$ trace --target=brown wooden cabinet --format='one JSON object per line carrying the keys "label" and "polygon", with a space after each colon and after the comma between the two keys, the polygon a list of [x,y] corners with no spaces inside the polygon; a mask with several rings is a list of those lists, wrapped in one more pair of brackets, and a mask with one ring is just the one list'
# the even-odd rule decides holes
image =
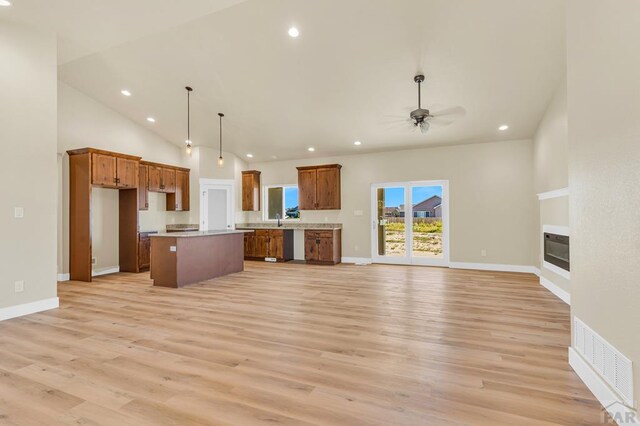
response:
{"label": "brown wooden cabinet", "polygon": [[242,171],[242,211],[260,211],[260,171],[251,170],[251,171]]}
{"label": "brown wooden cabinet", "polygon": [[138,193],[139,199],[138,206],[139,210],[149,210],[149,184],[148,175],[149,167],[144,164],[140,164],[139,169],[139,176]]}
{"label": "brown wooden cabinet", "polygon": [[245,244],[245,259],[250,260],[264,260],[267,258],[273,258],[280,262],[285,262],[293,259],[293,240],[294,234],[292,229],[257,229],[252,233],[247,233],[244,238]]}
{"label": "brown wooden cabinet", "polygon": [[113,188],[119,190],[119,218],[118,239],[120,272],[138,272],[138,212],[139,196],[137,191],[140,157],[90,148],[68,150],[69,160],[69,260],[70,276],[72,280],[91,282],[92,278],[92,244],[91,221],[92,213],[91,196],[93,187]]}
{"label": "brown wooden cabinet", "polygon": [[149,233],[140,233],[138,243],[138,267],[140,271],[148,270],[150,267],[151,245],[151,239]]}
{"label": "brown wooden cabinet", "polygon": [[97,152],[91,153],[92,171],[92,185],[108,188],[129,189],[136,188],[138,184],[138,174],[139,158],[135,157],[125,157],[115,153]]}
{"label": "brown wooden cabinet", "polygon": [[164,167],[162,170],[162,192],[169,193],[175,193],[176,189],[176,170],[172,168],[168,168]]}
{"label": "brown wooden cabinet", "polygon": [[166,211],[189,211],[190,207],[190,194],[189,175],[189,171],[179,170],[175,170],[175,192],[167,194],[166,201]]}
{"label": "brown wooden cabinet", "polygon": [[152,165],[147,165],[148,169],[148,190],[151,192],[162,192],[162,168]]}
{"label": "brown wooden cabinet", "polygon": [[341,229],[334,230],[305,230],[305,261],[308,263],[334,265],[341,262]]}
{"label": "brown wooden cabinet", "polygon": [[117,159],[114,155],[99,153],[91,153],[92,173],[91,181],[93,185],[110,188],[117,188],[117,183],[116,169],[117,167]]}
{"label": "brown wooden cabinet", "polygon": [[327,165],[298,167],[299,210],[339,210],[341,206],[341,165],[337,164]]}
{"label": "brown wooden cabinet", "polygon": [[150,192],[169,193],[175,193],[176,189],[176,168],[173,168],[159,164],[146,162],[141,163],[148,166],[148,187]]}

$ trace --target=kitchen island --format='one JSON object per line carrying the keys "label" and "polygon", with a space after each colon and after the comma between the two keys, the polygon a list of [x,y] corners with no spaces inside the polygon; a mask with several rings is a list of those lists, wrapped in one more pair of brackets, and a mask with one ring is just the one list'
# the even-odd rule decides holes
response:
{"label": "kitchen island", "polygon": [[221,230],[219,231],[207,231],[160,233],[151,235],[151,276],[154,286],[171,287],[176,288],[245,270],[244,269],[244,231],[240,230],[234,231]]}

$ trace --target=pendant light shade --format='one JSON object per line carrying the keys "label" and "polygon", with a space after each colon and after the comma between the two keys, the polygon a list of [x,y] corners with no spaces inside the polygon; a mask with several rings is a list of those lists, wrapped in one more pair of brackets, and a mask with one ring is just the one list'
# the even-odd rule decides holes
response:
{"label": "pendant light shade", "polygon": [[188,155],[191,155],[192,151],[192,142],[190,136],[190,95],[193,90],[191,87],[188,86],[184,88],[187,90],[187,138],[185,141],[186,147],[186,151]]}
{"label": "pendant light shade", "polygon": [[219,148],[219,154],[218,163],[219,167],[224,165],[224,161],[222,153],[223,145],[222,146],[223,141],[222,132],[222,120],[224,116],[224,114],[222,113],[218,113],[219,118],[220,122],[220,127]]}

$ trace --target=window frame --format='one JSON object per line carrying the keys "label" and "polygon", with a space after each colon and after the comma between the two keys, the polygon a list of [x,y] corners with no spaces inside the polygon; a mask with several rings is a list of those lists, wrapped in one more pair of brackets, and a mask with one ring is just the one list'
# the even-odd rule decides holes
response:
{"label": "window frame", "polygon": [[[282,216],[281,222],[293,222],[300,221],[300,217],[297,218],[285,219],[286,203],[286,188],[291,188],[291,187],[299,189],[298,184],[276,184],[274,185],[265,185],[263,188],[263,221],[268,222],[277,222],[277,219],[271,219],[268,217],[269,213],[269,201],[268,194],[270,188],[283,188],[283,202],[281,214]],[[298,202],[299,205],[299,199]]]}

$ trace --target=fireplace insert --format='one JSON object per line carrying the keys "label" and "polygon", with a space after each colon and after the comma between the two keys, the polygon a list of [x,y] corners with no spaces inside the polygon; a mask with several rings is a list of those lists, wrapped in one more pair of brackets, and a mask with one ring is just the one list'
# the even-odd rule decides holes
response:
{"label": "fireplace insert", "polygon": [[544,260],[565,270],[570,272],[570,265],[569,236],[560,235],[549,233],[544,233]]}

